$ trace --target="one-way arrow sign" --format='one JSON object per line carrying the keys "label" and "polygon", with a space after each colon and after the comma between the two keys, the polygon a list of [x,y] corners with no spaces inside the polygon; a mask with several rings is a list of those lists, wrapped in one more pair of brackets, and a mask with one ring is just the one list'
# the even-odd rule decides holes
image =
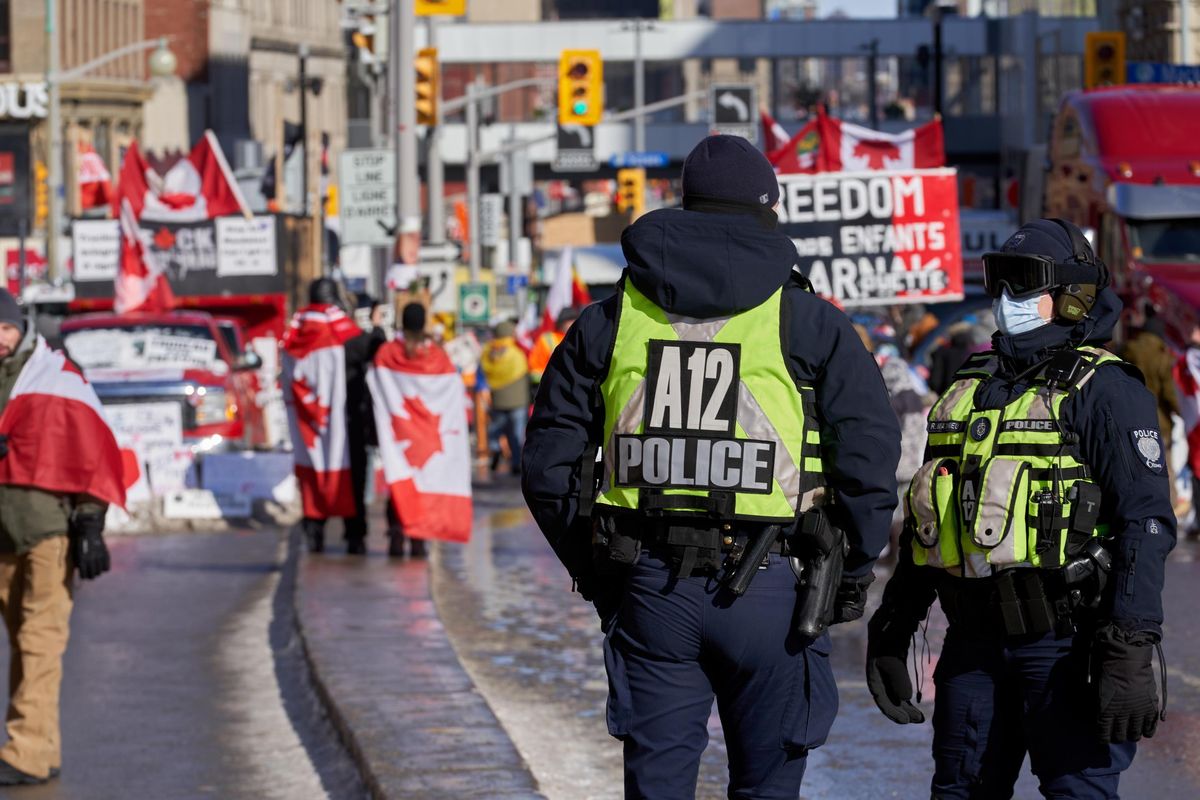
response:
{"label": "one-way arrow sign", "polygon": [[713,84],[710,91],[710,109],[713,129],[718,133],[741,136],[753,142],[757,142],[757,127],[754,112],[757,106],[756,89],[754,85],[746,84]]}
{"label": "one-way arrow sign", "polygon": [[594,130],[589,126],[575,125],[557,127],[557,152],[551,168],[557,172],[584,172],[597,170],[599,166],[594,154]]}

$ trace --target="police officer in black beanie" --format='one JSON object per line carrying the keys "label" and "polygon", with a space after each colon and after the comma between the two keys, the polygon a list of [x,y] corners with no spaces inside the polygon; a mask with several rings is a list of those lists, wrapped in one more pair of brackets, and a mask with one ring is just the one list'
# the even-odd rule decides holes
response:
{"label": "police officer in black beanie", "polygon": [[[896,495],[900,432],[878,369],[842,311],[812,293],[805,277],[793,270],[797,254],[791,239],[776,229],[779,185],[766,158],[745,139],[720,135],[701,140],[683,164],[683,209],[651,211],[625,230],[621,243],[629,266],[614,296],[584,309],[548,362],[529,423],[522,469],[524,493],[535,519],[584,598],[593,602],[600,617],[609,682],[608,731],[624,742],[626,797],[693,798],[714,696],[729,749],[729,797],[796,798],[810,749],[824,743],[838,708],[826,624],[860,618],[874,561],[886,543]],[[798,589],[799,563],[825,575],[834,600]],[[793,624],[800,609],[812,612],[813,625]],[[827,559],[814,557],[817,540],[830,542]]]}

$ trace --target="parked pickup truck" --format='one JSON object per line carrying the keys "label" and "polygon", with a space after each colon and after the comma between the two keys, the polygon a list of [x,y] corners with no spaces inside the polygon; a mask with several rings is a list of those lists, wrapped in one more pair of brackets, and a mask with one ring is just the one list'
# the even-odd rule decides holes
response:
{"label": "parked pickup truck", "polygon": [[184,443],[198,453],[266,446],[267,440],[261,411],[256,403],[258,357],[244,345],[245,338],[234,320],[218,320],[204,312],[128,313],[124,314],[98,313],[67,318],[60,327],[65,351],[81,367],[104,405],[171,402],[180,404]]}

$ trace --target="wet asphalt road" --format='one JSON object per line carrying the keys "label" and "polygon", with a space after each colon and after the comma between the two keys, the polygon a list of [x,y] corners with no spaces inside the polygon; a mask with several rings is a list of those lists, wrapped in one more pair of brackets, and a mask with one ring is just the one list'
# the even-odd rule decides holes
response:
{"label": "wet asphalt road", "polygon": [[[591,607],[569,592],[569,580],[524,510],[513,482],[480,491],[476,496],[478,524],[467,547],[439,547],[434,562],[434,594],[440,616],[463,662],[530,766],[546,796],[555,800],[621,798],[620,744],[607,736],[603,713],[607,691],[597,622]],[[865,651],[865,622],[856,622],[835,630],[833,659],[841,695],[840,711],[827,745],[811,754],[802,798],[840,800],[928,797],[931,730],[929,724],[897,726],[877,712],[866,690],[861,670]],[[1143,743],[1133,767],[1122,778],[1122,798],[1200,798],[1200,615],[1194,613],[1200,576],[1200,545],[1185,541],[1176,549],[1168,569],[1166,650],[1171,674],[1168,718],[1153,741]],[[725,798],[725,760],[716,713],[710,720],[710,745],[703,758],[697,798]],[[937,612],[929,625],[930,658],[925,667],[925,709],[927,718],[932,714],[932,674],[945,623]],[[1037,784],[1027,767],[1014,797],[1038,798]],[[886,575],[881,574],[872,594],[876,603]]]}
{"label": "wet asphalt road", "polygon": [[[0,790],[0,797],[16,800],[105,800],[109,798],[360,798],[366,795],[356,772],[328,724],[309,685],[293,623],[290,591],[296,574],[287,561],[285,536],[277,530],[110,538],[113,572],[78,588],[62,691],[63,771],[60,780],[41,786]],[[0,648],[0,665],[8,665],[7,642]]]}

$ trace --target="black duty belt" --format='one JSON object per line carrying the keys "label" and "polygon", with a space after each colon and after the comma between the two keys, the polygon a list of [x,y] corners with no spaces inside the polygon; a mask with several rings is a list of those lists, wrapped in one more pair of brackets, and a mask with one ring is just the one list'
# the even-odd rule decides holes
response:
{"label": "black duty belt", "polygon": [[[762,534],[760,529],[720,525],[697,527],[693,519],[618,519],[616,526],[618,534],[638,539],[644,551],[671,564],[680,576],[713,575],[720,569],[726,555],[741,547],[745,547],[749,536]],[[771,546],[768,552],[785,553],[785,541],[781,535]]]}
{"label": "black duty belt", "polygon": [[1044,635],[1053,631],[1060,635],[1069,635],[1073,627],[1071,595],[1058,573],[1040,569],[1022,568],[1005,570],[993,577],[977,579],[948,579],[939,584],[938,593],[951,627],[978,636],[1021,636]]}

